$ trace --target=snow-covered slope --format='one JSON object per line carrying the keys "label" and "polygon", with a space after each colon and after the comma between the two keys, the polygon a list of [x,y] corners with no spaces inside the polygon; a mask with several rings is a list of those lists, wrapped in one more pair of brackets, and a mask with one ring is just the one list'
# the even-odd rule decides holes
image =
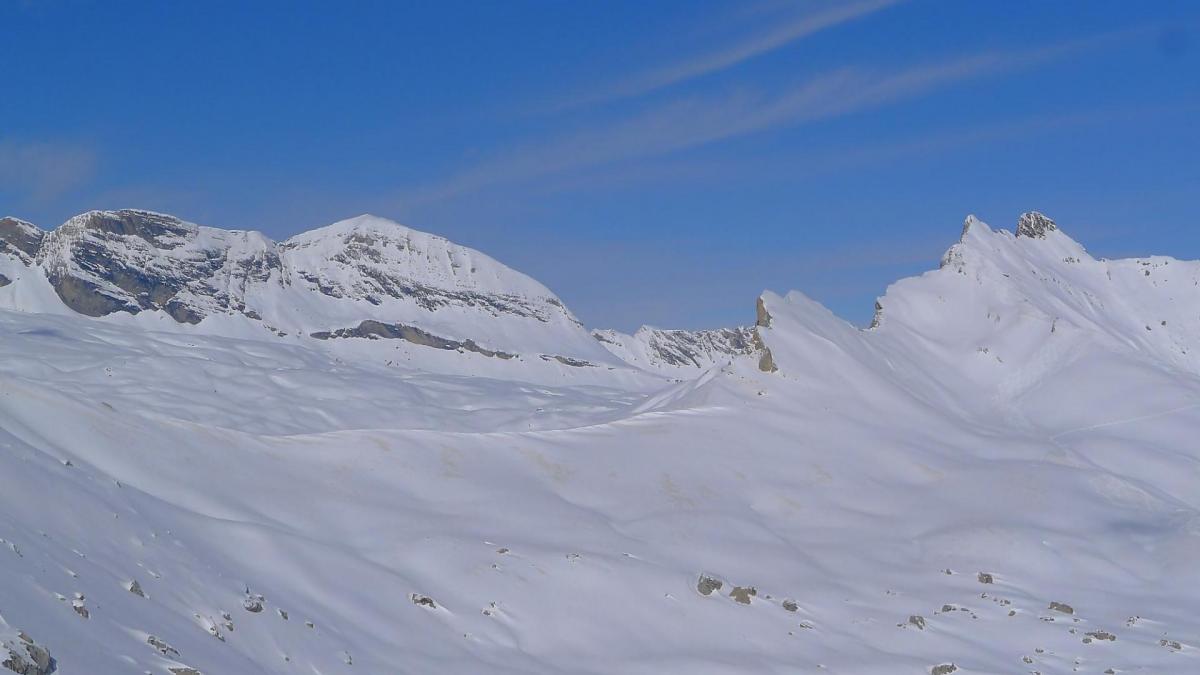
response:
{"label": "snow-covered slope", "polygon": [[[32,660],[29,644],[48,650],[60,673],[379,673],[474,672],[1193,673],[1200,666],[1200,453],[1192,439],[1200,425],[1200,379],[1194,359],[1200,308],[1196,263],[1165,259],[1098,261],[1060,231],[1029,215],[1017,238],[972,219],[940,269],[889,287],[874,328],[860,331],[800,293],[763,295],[751,342],[764,350],[652,391],[643,379],[531,384],[519,377],[472,377],[330,346],[381,343],[364,339],[260,339],[83,317],[0,311],[0,642]],[[343,294],[372,277],[353,263],[322,280]],[[545,364],[453,353],[519,369]],[[454,293],[496,291],[455,285]]]}

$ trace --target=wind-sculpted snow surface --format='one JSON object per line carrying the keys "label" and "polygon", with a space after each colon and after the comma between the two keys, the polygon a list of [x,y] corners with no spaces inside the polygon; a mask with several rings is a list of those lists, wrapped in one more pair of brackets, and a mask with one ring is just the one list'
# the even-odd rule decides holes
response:
{"label": "wind-sculpted snow surface", "polygon": [[[1019,238],[972,220],[940,269],[890,287],[874,329],[858,330],[800,294],[764,294],[753,341],[771,357],[772,373],[752,353],[677,384],[627,371],[563,366],[558,385],[452,373],[449,365],[383,361],[380,341],[239,339],[181,326],[165,333],[109,320],[0,311],[0,640],[21,649],[19,632],[47,650],[61,673],[741,673],[1193,673],[1200,667],[1200,453],[1192,439],[1200,425],[1197,265],[1173,260],[1095,261],[1058,229]],[[429,353],[483,368],[531,364],[432,348]]]}

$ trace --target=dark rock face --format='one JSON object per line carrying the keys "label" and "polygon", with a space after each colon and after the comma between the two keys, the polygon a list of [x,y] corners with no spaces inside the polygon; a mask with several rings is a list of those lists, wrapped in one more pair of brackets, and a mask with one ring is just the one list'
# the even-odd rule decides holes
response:
{"label": "dark rock face", "polygon": [[126,237],[139,237],[159,249],[172,249],[181,246],[195,231],[175,217],[150,212],[133,210],[122,210],[113,212],[91,212],[83,216],[82,227],[97,232]]}
{"label": "dark rock face", "polygon": [[120,311],[136,314],[142,309],[137,305],[127,302],[105,292],[95,283],[66,274],[52,274],[47,277],[59,297],[66,306],[79,313],[94,317],[103,316]]}
{"label": "dark rock face", "polygon": [[180,323],[199,323],[209,312],[246,312],[244,293],[246,282],[269,278],[273,271],[282,271],[282,263],[273,248],[248,246],[246,233],[223,232],[212,241],[203,241],[198,227],[169,216],[141,211],[128,210],[111,212],[91,212],[78,216],[40,239],[37,258],[53,288],[66,306],[87,316],[103,316],[117,312],[162,311]]}
{"label": "dark rock face", "polygon": [[30,223],[9,217],[0,218],[0,254],[8,254],[22,260],[28,264],[37,254],[41,246],[45,233]]}
{"label": "dark rock face", "polygon": [[57,665],[47,649],[37,644],[28,636],[23,633],[18,633],[18,640],[7,640],[0,644],[0,666],[21,675],[48,675],[57,672]]}
{"label": "dark rock face", "polygon": [[4,275],[0,273],[0,287],[6,286],[12,283],[11,279]]}
{"label": "dark rock face", "polygon": [[365,320],[356,327],[339,329],[334,331],[323,331],[311,333],[310,337],[323,340],[341,338],[399,339],[423,346],[446,350],[456,350],[475,352],[485,356],[512,360],[516,355],[498,351],[489,350],[480,346],[471,339],[460,341],[440,337],[416,327],[399,324],[388,324],[372,320]]}
{"label": "dark rock face", "polygon": [[758,365],[759,370],[766,373],[778,372],[778,367],[774,361],[772,353],[760,336],[756,329],[754,335],[754,348],[760,353]]}
{"label": "dark rock face", "polygon": [[1038,212],[1031,211],[1021,214],[1018,220],[1017,233],[1017,237],[1040,238],[1045,238],[1047,232],[1054,231],[1057,227],[1053,220]]}
{"label": "dark rock face", "polygon": [[761,296],[757,299],[756,308],[756,326],[766,328],[770,327],[772,318],[765,306],[765,302]]}

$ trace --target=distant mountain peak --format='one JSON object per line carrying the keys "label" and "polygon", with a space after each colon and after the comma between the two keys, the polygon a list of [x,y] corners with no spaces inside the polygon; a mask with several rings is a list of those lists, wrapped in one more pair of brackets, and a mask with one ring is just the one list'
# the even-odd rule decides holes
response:
{"label": "distant mountain peak", "polygon": [[1047,232],[1054,231],[1058,229],[1054,221],[1040,212],[1034,211],[1028,211],[1019,216],[1016,234],[1021,237],[1044,239]]}

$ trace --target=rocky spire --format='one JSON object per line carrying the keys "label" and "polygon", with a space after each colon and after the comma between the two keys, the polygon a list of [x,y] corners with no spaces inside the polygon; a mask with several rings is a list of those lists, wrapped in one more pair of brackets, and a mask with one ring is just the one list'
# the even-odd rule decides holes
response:
{"label": "rocky spire", "polygon": [[1035,211],[1032,211],[1021,214],[1018,221],[1017,232],[1017,237],[1041,238],[1045,238],[1046,232],[1057,230],[1057,227],[1053,220],[1039,212]]}

